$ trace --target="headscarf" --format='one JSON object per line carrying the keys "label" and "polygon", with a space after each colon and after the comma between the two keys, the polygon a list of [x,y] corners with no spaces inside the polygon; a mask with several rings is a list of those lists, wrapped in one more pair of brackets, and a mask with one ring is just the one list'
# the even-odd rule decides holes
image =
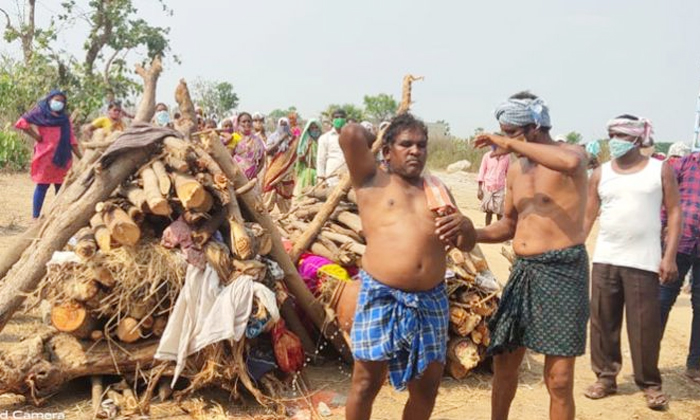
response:
{"label": "headscarf", "polygon": [[548,107],[543,99],[537,98],[535,99],[509,99],[498,107],[495,112],[495,116],[499,123],[521,127],[534,123],[538,127],[551,127],[551,124]]}
{"label": "headscarf", "polygon": [[[66,112],[67,98],[64,92],[55,88],[45,97],[31,110],[21,117],[28,122],[35,125],[45,127],[60,127],[60,139],[53,156],[52,161],[55,165],[62,168],[66,166],[71,157],[71,124],[68,116]],[[66,99],[66,103],[63,110],[57,113],[51,111],[49,101],[56,96],[62,96]]]}
{"label": "headscarf", "polygon": [[303,156],[305,155],[310,142],[310,141],[314,141],[309,134],[309,130],[311,126],[315,124],[321,130],[321,124],[317,119],[311,118],[307,122],[302,133],[299,141],[297,147],[297,156]]}
{"label": "headscarf", "polygon": [[587,153],[597,158],[599,156],[601,149],[598,140],[595,140],[588,142],[585,147]]}
{"label": "headscarf", "polygon": [[[268,138],[266,146],[268,150],[269,149],[274,147],[279,146],[278,152],[283,152],[287,150],[288,144],[292,137],[288,119],[283,117],[279,119],[277,125],[276,129]],[[282,125],[282,122],[286,122],[286,125]]]}
{"label": "headscarf", "polygon": [[635,120],[627,118],[617,118],[610,120],[607,124],[608,133],[615,133],[630,136],[637,138],[641,138],[642,142],[640,146],[645,147],[653,146],[654,142],[652,137],[653,133],[653,127],[651,123],[648,119],[642,118]]}
{"label": "headscarf", "polygon": [[687,156],[691,150],[689,146],[683,142],[676,142],[669,147],[668,154],[669,158],[674,156],[683,157]]}

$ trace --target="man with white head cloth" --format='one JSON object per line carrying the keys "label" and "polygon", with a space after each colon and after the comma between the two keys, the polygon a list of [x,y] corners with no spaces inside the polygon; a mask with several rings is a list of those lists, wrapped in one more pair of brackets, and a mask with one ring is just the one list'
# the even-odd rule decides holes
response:
{"label": "man with white head cloth", "polygon": [[492,420],[506,420],[518,385],[518,372],[526,347],[545,355],[544,380],[550,395],[550,419],[573,420],[575,416],[573,389],[575,357],[584,353],[588,315],[588,258],[584,245],[585,237],[583,227],[587,183],[585,151],[579,146],[554,141],[550,135],[551,124],[548,107],[542,99],[528,92],[522,92],[512,96],[496,110],[496,117],[504,135],[482,134],[474,140],[477,147],[495,147],[494,155],[512,153],[518,158],[512,165],[507,175],[504,215],[502,219],[485,228],[477,230],[477,241],[485,243],[503,242],[512,239],[517,258],[503,293],[499,309],[490,322],[491,342],[488,352],[494,355],[494,373],[492,397]]}
{"label": "man with white head cloth", "polygon": [[[593,399],[603,398],[617,391],[617,380],[622,364],[620,337],[624,310],[626,314],[627,330],[635,383],[645,394],[647,406],[652,409],[666,409],[668,400],[661,390],[661,377],[658,367],[659,349],[661,333],[661,314],[658,300],[659,284],[672,282],[677,276],[676,256],[681,226],[678,188],[673,170],[664,162],[644,156],[639,149],[645,145],[653,145],[651,121],[630,115],[620,115],[608,123],[610,160],[595,170],[590,179],[587,210],[584,227],[587,235],[599,214],[599,229],[593,259],[591,282],[591,321],[590,326],[591,364],[597,379],[585,392],[586,397]],[[661,209],[663,204],[667,210],[669,223],[665,235],[665,250],[661,244],[662,232]]]}

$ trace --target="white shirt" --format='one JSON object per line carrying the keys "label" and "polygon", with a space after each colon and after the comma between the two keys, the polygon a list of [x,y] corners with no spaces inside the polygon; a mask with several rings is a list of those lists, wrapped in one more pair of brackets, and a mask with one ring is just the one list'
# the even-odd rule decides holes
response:
{"label": "white shirt", "polygon": [[318,139],[317,161],[316,163],[317,177],[327,177],[334,173],[338,169],[345,166],[345,158],[339,144],[339,134],[334,127],[323,135]]}
{"label": "white shirt", "polygon": [[592,262],[639,269],[657,273],[662,258],[661,241],[661,218],[660,214],[663,198],[662,173],[663,162],[650,157],[647,164],[641,171],[630,174],[620,174],[614,171],[609,161],[601,166],[601,178],[598,186],[601,208],[599,221],[600,227]]}

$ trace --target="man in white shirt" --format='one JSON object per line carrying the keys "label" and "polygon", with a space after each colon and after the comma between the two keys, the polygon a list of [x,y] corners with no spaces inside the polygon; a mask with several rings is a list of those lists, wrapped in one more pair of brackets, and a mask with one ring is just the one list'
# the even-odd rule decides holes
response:
{"label": "man in white shirt", "polygon": [[336,172],[338,169],[345,166],[345,159],[339,143],[339,134],[342,128],[346,123],[346,112],[342,109],[338,109],[333,112],[332,117],[332,128],[318,139],[317,163],[316,167],[318,182],[326,180],[329,185],[333,185],[337,184],[339,180],[339,176]]}
{"label": "man in white shirt", "polygon": [[[659,282],[666,283],[675,279],[678,270],[675,261],[681,225],[678,188],[673,170],[663,162],[643,156],[639,148],[650,143],[652,130],[650,121],[629,115],[621,115],[608,123],[610,153],[612,160],[595,169],[589,181],[588,203],[584,225],[585,232],[589,233],[599,211],[600,223],[593,261],[591,288],[590,333],[591,363],[598,380],[585,391],[587,398],[598,399],[617,392],[616,380],[622,365],[620,337],[624,308],[625,312],[635,382],[644,392],[648,407],[652,409],[666,409],[668,400],[661,390],[661,377],[658,367],[659,350],[661,334],[660,307],[657,299]],[[661,247],[662,230],[660,212],[663,203],[668,211],[668,228],[666,232],[665,249]]]}

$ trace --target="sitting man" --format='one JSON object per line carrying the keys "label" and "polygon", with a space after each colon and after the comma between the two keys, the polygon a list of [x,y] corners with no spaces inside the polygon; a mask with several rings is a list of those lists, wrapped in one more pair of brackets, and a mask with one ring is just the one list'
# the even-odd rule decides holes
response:
{"label": "sitting man", "polygon": [[385,167],[379,167],[370,148],[375,137],[358,124],[350,124],[342,129],[339,140],[357,197],[367,248],[362,260],[361,287],[351,337],[355,361],[351,389],[346,406],[346,418],[350,420],[370,419],[373,401],[384,382],[387,370],[392,384],[397,389],[409,388],[409,397],[403,412],[403,419],[428,419],[433,409],[445,362],[449,315],[448,298],[444,278],[446,267],[446,251],[453,246],[466,251],[474,246],[475,232],[472,223],[458,211],[447,189],[435,178],[422,175],[427,156],[427,127],[408,113],[395,117],[385,132],[382,147]]}

